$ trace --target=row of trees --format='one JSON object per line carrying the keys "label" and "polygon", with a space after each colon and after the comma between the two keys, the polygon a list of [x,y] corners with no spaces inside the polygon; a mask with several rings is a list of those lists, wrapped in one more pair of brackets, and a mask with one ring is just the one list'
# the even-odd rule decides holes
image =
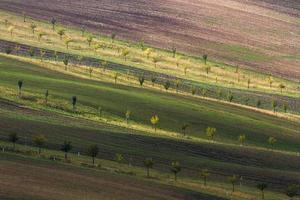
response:
{"label": "row of trees", "polygon": [[[38,147],[38,155],[40,155],[42,149],[47,141],[47,138],[43,135],[35,135],[32,138],[32,143]],[[99,149],[98,145],[92,144],[86,150],[86,155],[91,157],[93,166],[95,164],[95,160],[99,153]],[[64,154],[65,161],[69,161],[68,153],[73,149],[72,141],[65,140],[61,145],[60,149]],[[182,171],[182,167],[178,161],[173,161],[170,165],[170,171],[174,176],[174,181],[177,182],[178,174]],[[145,158],[143,162],[146,169],[147,178],[152,177],[150,172],[153,168],[155,164],[154,160],[151,158]],[[286,191],[286,195],[292,198],[298,195],[299,186],[292,184],[287,187]],[[234,175],[228,177],[228,181],[232,186],[232,192],[235,192],[236,188],[236,184],[240,181],[242,181],[243,177]],[[208,184],[208,180],[211,174],[208,169],[202,169],[199,174],[203,181],[203,185],[206,187]],[[8,139],[13,145],[13,150],[16,151],[16,143],[20,138],[16,133],[12,133],[8,135]],[[264,191],[269,186],[265,183],[259,183],[255,186],[261,191],[261,198],[264,199]],[[116,162],[121,163],[125,161],[123,155],[118,153],[115,157]],[[206,132],[210,135],[212,135],[217,131],[213,128],[208,128]]]}
{"label": "row of trees", "polygon": [[[207,127],[206,132],[207,137],[209,140],[214,141],[217,132],[216,128],[211,127]],[[158,122],[159,124],[160,119],[158,115],[156,114],[152,116],[151,115],[150,122],[152,126],[156,133]],[[268,144],[273,148],[276,143],[277,143],[277,139],[274,137],[270,136],[267,140]],[[238,142],[241,144],[239,145],[244,145],[246,141],[246,136],[247,135],[243,134],[238,136]],[[131,117],[132,113],[130,110],[126,110],[125,115],[125,119],[127,126],[129,123],[129,121]],[[77,96],[73,96],[71,99],[71,104],[74,112],[76,110],[77,98]],[[181,131],[184,136],[186,136],[186,131],[189,127],[189,124],[185,123],[181,126]],[[19,79],[18,84],[18,94],[20,98],[23,85],[23,81]],[[46,104],[48,103],[49,91],[50,90],[46,90],[45,93],[45,98],[44,100]],[[100,107],[98,109],[99,116],[102,117],[102,113],[103,109],[104,108]]]}

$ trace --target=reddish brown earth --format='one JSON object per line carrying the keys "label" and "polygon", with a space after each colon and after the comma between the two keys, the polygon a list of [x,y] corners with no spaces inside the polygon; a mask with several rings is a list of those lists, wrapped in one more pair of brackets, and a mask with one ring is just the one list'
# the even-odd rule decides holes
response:
{"label": "reddish brown earth", "polygon": [[87,199],[94,200],[98,199],[109,200],[113,199],[118,200],[126,199],[137,200],[143,199],[148,200],[182,200],[187,199],[192,200],[196,199],[215,200],[225,200],[225,199],[210,195],[202,194],[188,190],[178,188],[174,186],[169,186],[140,179],[130,176],[113,174],[97,170],[92,170],[69,166],[60,165],[53,162],[41,161],[33,160],[16,156],[1,154],[0,163],[0,185],[0,200],[7,200],[54,200],[69,199],[76,200]]}
{"label": "reddish brown earth", "polygon": [[61,23],[78,26],[83,25],[94,31],[109,34],[116,32],[119,38],[137,41],[143,40],[153,45],[166,48],[177,47],[178,50],[200,56],[206,52],[209,56],[227,63],[238,64],[258,70],[300,80],[300,2],[293,0],[205,0],[92,0],[0,0],[0,8],[11,11],[20,13],[24,11],[33,17],[48,20],[55,16]]}

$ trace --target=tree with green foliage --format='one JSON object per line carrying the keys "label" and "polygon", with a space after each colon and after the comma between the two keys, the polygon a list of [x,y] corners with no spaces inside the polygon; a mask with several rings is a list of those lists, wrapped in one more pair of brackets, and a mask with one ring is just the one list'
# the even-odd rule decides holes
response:
{"label": "tree with green foliage", "polygon": [[112,33],[111,36],[111,42],[114,43],[114,41],[117,35],[115,34],[117,33]]}
{"label": "tree with green foliage", "polygon": [[276,111],[276,107],[277,109],[278,104],[276,100],[272,100],[272,105],[273,111],[275,114]]}
{"label": "tree with green foliage", "polygon": [[47,89],[45,93],[45,104],[49,103],[48,102],[49,90]]}
{"label": "tree with green foliage", "polygon": [[295,184],[291,184],[290,186],[289,184],[285,192],[285,193],[291,200],[295,197],[300,194],[300,186]]}
{"label": "tree with green foliage", "polygon": [[208,55],[204,54],[206,55],[203,55],[203,59],[205,66],[207,63]]}
{"label": "tree with green foliage", "polygon": [[214,141],[215,136],[217,131],[216,132],[216,128],[211,127],[207,127],[206,132],[206,134],[209,139],[209,140]]}
{"label": "tree with green foliage", "polygon": [[60,37],[60,40],[62,40],[62,38],[65,34],[65,30],[63,29],[61,29],[57,31],[57,33]]}
{"label": "tree with green foliage", "polygon": [[67,67],[69,63],[69,59],[68,56],[65,56],[63,60],[63,64],[65,65],[65,69],[67,72],[68,68],[69,67]]}
{"label": "tree with green foliage", "polygon": [[235,184],[237,183],[238,179],[239,178],[235,175],[231,176],[228,178],[229,181],[232,185],[232,192],[235,192]]}
{"label": "tree with green foliage", "polygon": [[143,73],[140,77],[139,75],[139,81],[141,88],[143,86],[145,79],[144,75]]}
{"label": "tree with green foliage", "polygon": [[264,199],[264,195],[265,197],[264,192],[267,187],[267,184],[265,183],[260,183],[258,184],[257,184],[256,188],[257,186],[257,190],[258,188],[261,192],[261,198]]}
{"label": "tree with green foliage", "polygon": [[131,115],[131,111],[129,110],[127,110],[125,114],[125,118],[127,126],[129,124],[129,120]]}
{"label": "tree with green foliage", "polygon": [[158,115],[153,115],[150,119],[150,121],[152,125],[153,129],[154,127],[155,132],[156,132],[158,121],[159,123],[159,119]]}
{"label": "tree with green foliage", "polygon": [[209,171],[207,169],[203,169],[202,171],[201,169],[200,175],[203,179],[203,185],[206,186],[207,186],[207,179],[210,175]]}
{"label": "tree with green foliage", "polygon": [[23,80],[19,80],[18,83],[18,89],[19,97],[21,97],[21,95],[23,84]]}
{"label": "tree with green foliage", "polygon": [[55,26],[57,22],[57,20],[53,17],[52,17],[51,21],[52,27],[53,32],[55,30]]}
{"label": "tree with green foliage", "polygon": [[90,145],[87,150],[87,155],[91,157],[92,157],[92,162],[94,166],[95,164],[95,159],[97,156],[99,152],[99,147],[96,145]]}
{"label": "tree with green foliage", "polygon": [[246,136],[247,135],[243,134],[239,136],[238,139],[239,142],[241,146],[243,146],[246,140]]}
{"label": "tree with green foliage", "polygon": [[287,103],[284,103],[283,105],[283,109],[286,114],[288,107]]}
{"label": "tree with green foliage", "polygon": [[45,136],[41,134],[39,135],[37,135],[33,136],[32,140],[34,144],[38,147],[38,154],[42,153],[41,152],[42,147],[44,146],[47,140]]}
{"label": "tree with green foliage", "polygon": [[92,74],[94,69],[93,67],[88,67],[89,75],[90,78],[92,78]]}
{"label": "tree with green foliage", "polygon": [[282,83],[281,83],[277,86],[280,88],[281,94],[283,92],[283,88],[284,90],[286,86]]}
{"label": "tree with green foliage", "polygon": [[256,102],[256,106],[258,109],[261,105],[261,101],[258,99]]}
{"label": "tree with green foliage", "polygon": [[88,46],[90,47],[93,40],[93,36],[89,35],[91,36],[88,36],[86,40],[87,40]]}
{"label": "tree with green foliage", "polygon": [[152,85],[153,87],[157,79],[154,74],[153,76],[152,74],[151,79]]}
{"label": "tree with green foliage", "polygon": [[171,84],[169,80],[168,80],[164,83],[164,87],[166,91],[170,88]]}
{"label": "tree with green foliage", "polygon": [[123,164],[122,163],[124,159],[123,155],[119,153],[118,152],[115,156],[116,163],[117,161],[119,164]]}
{"label": "tree with green foliage", "polygon": [[19,139],[18,134],[16,133],[10,133],[8,137],[8,139],[13,145],[13,150],[15,150],[16,143]]}
{"label": "tree with green foliage", "polygon": [[277,142],[277,139],[274,137],[270,136],[268,139],[268,144],[271,146],[272,150]]}
{"label": "tree with green foliage", "polygon": [[177,48],[176,47],[172,47],[171,51],[172,53],[173,58],[177,57],[176,56]]}
{"label": "tree with green foliage", "polygon": [[248,78],[247,83],[247,88],[249,89],[250,88],[251,80],[252,79]]}
{"label": "tree with green foliage", "polygon": [[186,136],[186,129],[190,126],[186,123],[182,125],[181,129],[184,136]]}
{"label": "tree with green foliage", "polygon": [[75,111],[77,102],[77,98],[78,97],[74,96],[72,98],[72,103],[73,111]]}
{"label": "tree with green foliage", "polygon": [[150,169],[152,169],[154,164],[154,162],[152,158],[146,158],[144,161],[144,166],[146,167],[147,171],[147,178],[151,177],[150,176]]}
{"label": "tree with green foliage", "polygon": [[206,67],[205,65],[205,69],[207,76],[211,70],[211,67],[207,65]]}
{"label": "tree with green foliage", "polygon": [[67,49],[69,49],[70,42],[71,43],[75,41],[71,38],[67,38],[64,42],[66,46]]}
{"label": "tree with green foliage", "polygon": [[174,175],[174,180],[177,181],[177,174],[181,171],[181,167],[179,162],[177,161],[175,161],[171,163],[171,171]]}
{"label": "tree with green foliage", "polygon": [[38,26],[34,23],[31,23],[30,27],[32,31],[32,34],[34,34],[37,27]]}
{"label": "tree with green foliage", "polygon": [[228,101],[231,102],[232,102],[232,101],[234,97],[232,93],[230,92],[228,92],[227,97]]}
{"label": "tree with green foliage", "polygon": [[117,84],[117,80],[119,76],[119,73],[116,72],[114,75],[114,83]]}
{"label": "tree with green foliage", "polygon": [[192,95],[195,95],[197,91],[197,88],[192,86],[191,91]]}
{"label": "tree with green foliage", "polygon": [[127,61],[127,56],[129,55],[130,51],[127,49],[123,49],[122,53],[122,57],[123,56],[125,61]]}
{"label": "tree with green foliage", "polygon": [[64,156],[66,161],[68,158],[68,152],[72,150],[73,147],[71,142],[66,140],[65,140],[61,147],[61,151],[63,151],[65,155]]}

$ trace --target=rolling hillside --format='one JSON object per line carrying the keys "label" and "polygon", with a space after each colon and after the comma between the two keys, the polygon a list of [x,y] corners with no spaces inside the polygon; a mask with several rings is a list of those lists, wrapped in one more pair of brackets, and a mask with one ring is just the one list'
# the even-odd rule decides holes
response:
{"label": "rolling hillside", "polygon": [[218,0],[190,0],[186,1],[176,0],[160,1],[133,0],[125,1],[115,0],[111,1],[105,0],[98,1],[94,0],[81,1],[59,0],[48,1],[44,0],[29,0],[25,1],[17,0],[0,0],[1,9],[22,13],[24,11],[29,15],[36,18],[50,21],[53,16],[61,23],[78,27],[84,26],[93,31],[104,33],[109,35],[115,32],[119,38],[128,39],[135,41],[144,41],[153,45],[170,49],[174,47],[181,51],[197,56],[201,56],[206,53],[211,57],[228,63],[237,64],[260,71],[299,80],[300,76],[300,35],[299,2],[290,0],[286,1],[266,0],[247,1],[235,0],[222,1]]}

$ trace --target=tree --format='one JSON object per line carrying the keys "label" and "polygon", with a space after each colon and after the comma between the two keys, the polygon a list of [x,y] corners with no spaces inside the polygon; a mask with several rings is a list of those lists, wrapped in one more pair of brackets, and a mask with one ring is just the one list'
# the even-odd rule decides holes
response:
{"label": "tree", "polygon": [[13,50],[13,48],[9,46],[5,48],[5,53],[7,54],[11,54]]}
{"label": "tree", "polygon": [[285,102],[283,105],[283,109],[286,114],[288,107],[288,106]]}
{"label": "tree", "polygon": [[211,69],[211,67],[209,66],[205,66],[205,70],[207,75],[208,75]]}
{"label": "tree", "polygon": [[114,83],[117,84],[117,80],[119,75],[117,72],[114,74]]}
{"label": "tree", "polygon": [[169,80],[168,80],[164,83],[164,87],[166,91],[170,88],[171,84]]}
{"label": "tree", "polygon": [[45,93],[45,104],[47,104],[48,100],[49,93],[48,88]]}
{"label": "tree", "polygon": [[242,135],[240,135],[238,139],[239,142],[241,146],[243,146],[246,140],[246,135],[244,134]]}
{"label": "tree", "polygon": [[13,150],[15,150],[15,145],[16,143],[19,139],[18,135],[16,134],[18,133],[10,133],[8,137],[9,141],[13,143]]}
{"label": "tree", "polygon": [[15,27],[14,26],[10,26],[8,29],[9,33],[10,31],[11,38],[13,35],[13,31],[14,33]]}
{"label": "tree", "polygon": [[40,50],[40,52],[41,62],[42,62],[44,57],[46,53],[46,51],[42,50]]}
{"label": "tree", "polygon": [[216,128],[208,127],[207,127],[206,132],[206,134],[211,141],[213,141],[216,133]]}
{"label": "tree", "polygon": [[153,57],[152,60],[156,69],[157,66],[157,63],[161,61],[161,58],[157,56],[155,57]]}
{"label": "tree", "polygon": [[210,175],[209,171],[207,169],[203,169],[202,171],[201,169],[200,175],[203,179],[203,183],[205,187],[207,184],[207,179]]}
{"label": "tree", "polygon": [[88,36],[87,38],[88,46],[90,47],[93,40],[93,36]]}
{"label": "tree", "polygon": [[186,136],[186,129],[190,126],[187,124],[183,124],[181,128],[183,135]]}
{"label": "tree", "polygon": [[122,154],[118,153],[115,155],[116,162],[118,162],[120,164],[123,162],[124,158]]}
{"label": "tree", "polygon": [[88,70],[89,70],[89,74],[90,78],[92,77],[93,67],[89,67]]}
{"label": "tree", "polygon": [[73,95],[72,100],[73,111],[75,111],[76,108],[77,98],[78,97],[74,96]]}
{"label": "tree", "polygon": [[201,92],[203,96],[206,96],[207,90],[208,89],[203,88]]}
{"label": "tree", "polygon": [[60,29],[60,31],[59,29],[57,33],[60,37],[60,40],[62,40],[62,38],[65,34],[65,30],[64,29]]}
{"label": "tree", "polygon": [[128,109],[125,114],[125,118],[127,125],[128,125],[131,113],[130,109],[129,111]]}
{"label": "tree", "polygon": [[203,59],[205,66],[207,63],[208,55],[204,54],[206,55],[203,55]]}
{"label": "tree", "polygon": [[256,103],[256,107],[259,108],[261,105],[261,101],[258,99]]}
{"label": "tree", "polygon": [[277,109],[278,104],[276,100],[272,100],[272,105],[273,111],[275,114],[276,111],[276,107]]}
{"label": "tree", "polygon": [[140,77],[139,75],[139,82],[141,87],[142,87],[145,80],[144,74],[143,73]]}
{"label": "tree", "polygon": [[65,70],[67,71],[68,68],[67,67],[69,63],[69,59],[66,55],[63,60],[63,64],[65,65]]}
{"label": "tree", "polygon": [[27,18],[26,12],[22,12],[23,16],[23,22],[26,22],[26,18]]}
{"label": "tree", "polygon": [[99,149],[97,145],[90,145],[87,150],[87,155],[91,157],[92,157],[92,162],[94,166],[95,163],[95,159],[97,156],[99,152]]}
{"label": "tree", "polygon": [[104,72],[105,72],[105,70],[108,65],[107,61],[102,61],[101,64],[102,67]]}
{"label": "tree", "polygon": [[232,185],[232,192],[236,191],[235,190],[235,184],[237,183],[238,179],[239,178],[235,175],[232,176],[228,178],[229,181]]}
{"label": "tree", "polygon": [[145,53],[148,60],[153,50],[149,48],[148,47],[145,51]]}
{"label": "tree", "polygon": [[196,87],[192,87],[191,90],[192,95],[195,95],[197,91],[197,88]]}
{"label": "tree", "polygon": [[154,164],[153,159],[151,158],[147,158],[144,160],[144,164],[147,170],[147,176],[149,179],[150,175],[150,169],[152,169]]}
{"label": "tree", "polygon": [[35,53],[34,49],[31,47],[28,51],[30,57],[33,57]]}
{"label": "tree", "polygon": [[155,83],[157,79],[153,74],[151,77],[152,86],[154,86]]}
{"label": "tree", "polygon": [[176,93],[178,93],[179,88],[181,84],[181,80],[177,79],[179,80],[176,80]]}
{"label": "tree", "polygon": [[291,184],[290,186],[289,184],[285,192],[287,196],[291,198],[291,200],[296,196],[299,195],[300,188],[299,185]]}
{"label": "tree", "polygon": [[282,83],[281,82],[278,86],[280,89],[282,94],[282,90],[285,89],[286,86]]}
{"label": "tree", "polygon": [[276,145],[277,139],[274,137],[269,137],[268,140],[269,145],[273,148],[274,148],[275,143]]}
{"label": "tree", "polygon": [[256,187],[261,191],[262,199],[264,199],[264,191],[267,187],[267,184],[265,183],[259,183],[259,185],[258,183]]}
{"label": "tree", "polygon": [[46,142],[47,140],[45,136],[40,134],[41,135],[38,135],[34,136],[32,140],[33,140],[33,142],[38,148],[38,152],[40,155],[41,151],[41,150],[43,146]]}
{"label": "tree", "polygon": [[155,132],[156,132],[158,121],[159,123],[159,117],[156,115],[155,115],[151,117],[150,121],[152,125],[152,126],[155,130]]}
{"label": "tree", "polygon": [[239,73],[239,65],[236,65],[236,68],[235,73]]}
{"label": "tree", "polygon": [[84,25],[82,25],[80,29],[82,37],[83,37],[86,30],[86,29]]}
{"label": "tree", "polygon": [[111,36],[111,41],[113,44],[116,37],[116,33],[112,33]]}
{"label": "tree", "polygon": [[73,147],[70,141],[65,140],[61,147],[61,152],[62,150],[65,154],[65,160],[69,159],[68,158],[68,154],[67,156],[68,153]]}
{"label": "tree", "polygon": [[55,30],[55,26],[57,21],[53,16],[52,20],[51,18],[52,30]]}
{"label": "tree", "polygon": [[273,79],[271,75],[270,75],[268,79],[269,85],[271,89],[272,87]]}
{"label": "tree", "polygon": [[42,37],[46,35],[47,34],[43,32],[39,32],[38,37],[38,41],[40,42],[42,38]]}
{"label": "tree", "polygon": [[184,74],[186,77],[187,73],[188,67],[186,67],[188,66],[184,67]]}
{"label": "tree", "polygon": [[71,42],[75,42],[74,41],[72,38],[68,38],[63,42],[65,42],[66,48],[69,49],[69,46]]}
{"label": "tree", "polygon": [[230,92],[228,92],[227,98],[229,102],[233,102],[232,101],[234,97],[232,93]]}
{"label": "tree", "polygon": [[37,29],[37,25],[33,23],[31,23],[30,27],[32,31],[32,34],[36,33],[35,32],[36,27]]}
{"label": "tree", "polygon": [[99,116],[102,117],[103,108],[100,106],[99,105],[98,110]]}
{"label": "tree", "polygon": [[171,51],[172,53],[173,58],[177,57],[176,56],[176,54],[177,50],[176,47],[172,47]]}
{"label": "tree", "polygon": [[247,88],[249,89],[250,88],[251,80],[252,79],[248,78],[247,83]]}
{"label": "tree", "polygon": [[19,80],[18,83],[19,97],[21,97],[21,95],[23,84],[23,80]]}
{"label": "tree", "polygon": [[173,172],[174,176],[174,180],[177,181],[177,174],[181,171],[181,167],[179,162],[177,161],[175,161],[171,163],[171,172]]}
{"label": "tree", "polygon": [[123,49],[122,53],[122,57],[123,55],[125,62],[127,58],[127,57],[129,54],[130,53],[128,49]]}

